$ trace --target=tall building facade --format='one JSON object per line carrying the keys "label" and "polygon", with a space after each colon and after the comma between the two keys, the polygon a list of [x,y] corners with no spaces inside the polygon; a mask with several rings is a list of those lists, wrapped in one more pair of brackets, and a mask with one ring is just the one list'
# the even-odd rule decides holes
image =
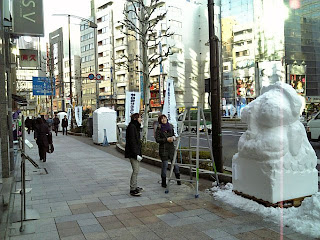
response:
{"label": "tall building facade", "polygon": [[256,92],[255,85],[255,79],[254,64],[255,58],[253,29],[254,23],[253,0],[235,0],[231,1],[227,0],[221,0],[221,26],[222,38],[221,42],[222,46],[222,77],[221,81],[222,87],[222,97],[226,99],[226,104],[230,104],[235,105],[239,104],[241,98],[246,102],[254,97]]}
{"label": "tall building facade", "polygon": [[[50,33],[49,34],[49,42],[50,48],[49,61],[52,66],[51,67],[52,74],[55,79],[55,86],[56,94],[53,100],[53,112],[67,111],[70,106],[71,101],[70,94],[70,81],[69,58],[65,54],[66,50],[68,47],[68,43],[63,33],[63,28],[60,28]],[[80,83],[80,70],[80,56],[76,55],[72,55],[71,51],[71,74],[72,96],[72,103],[79,103],[78,101],[79,91],[81,91],[79,87]]]}
{"label": "tall building facade", "polygon": [[[88,77],[89,74],[95,74],[95,62],[94,39],[94,29],[89,27],[87,21],[82,21],[80,28],[80,47],[81,63],[80,61],[81,68],[80,89],[80,93],[79,104],[83,106],[84,110],[88,109],[95,110],[96,102],[96,80],[90,80]],[[89,20],[94,21],[94,19],[92,18]]]}
{"label": "tall building facade", "polygon": [[289,10],[288,18],[285,22],[285,30],[284,34],[285,38],[285,61],[287,65],[287,80],[296,88],[298,93],[305,94],[306,98],[306,103],[311,107],[317,107],[320,111],[320,40],[320,5],[318,0],[309,0],[291,1],[285,0],[286,6]]}
{"label": "tall building facade", "polygon": [[[204,79],[209,78],[209,48],[207,43],[209,38],[208,33],[208,10],[206,1],[184,0],[172,1],[162,0],[159,4],[153,16],[166,12],[167,14],[165,18],[159,22],[154,33],[154,37],[159,39],[158,43],[148,45],[148,56],[150,57],[158,51],[165,51],[170,47],[174,54],[169,56],[157,67],[150,73],[150,107],[152,111],[161,110],[163,103],[166,87],[166,81],[169,77],[174,80],[177,106],[182,108],[186,106],[195,106],[199,102],[207,102],[207,99],[204,86]],[[103,81],[99,85],[99,98],[100,106],[109,106],[116,109],[120,118],[124,117],[125,103],[125,95],[126,91],[141,91],[143,87],[141,83],[143,79],[139,72],[142,66],[137,62],[128,62],[126,57],[131,58],[136,55],[140,55],[141,50],[140,43],[134,37],[127,35],[132,33],[131,29],[126,29],[122,22],[124,19],[123,10],[133,8],[125,0],[117,1],[101,0],[95,2],[96,17],[97,21],[98,71],[103,77]],[[89,58],[87,63],[84,62],[84,53],[82,56],[82,73],[83,77],[89,73],[90,69],[89,65],[93,66],[93,62]],[[220,8],[215,5],[216,21],[220,20]],[[215,31],[217,36],[221,38],[220,24],[217,22]],[[168,27],[173,36],[168,37],[162,37]],[[81,49],[89,54],[90,48],[86,51],[84,46],[89,44],[89,40],[82,45]],[[85,36],[90,29],[83,29],[81,35]],[[122,68],[118,66],[122,63],[127,63],[127,68]],[[92,85],[90,93],[93,92],[94,87]],[[83,99],[85,99],[85,93],[83,93]]]}
{"label": "tall building facade", "polygon": [[[319,66],[320,48],[318,47],[320,30],[319,27],[319,2],[315,0],[222,0],[221,12],[222,10],[222,40],[223,72],[222,89],[223,95],[228,102],[236,105],[247,103],[260,94],[261,88],[277,81],[285,82],[292,85],[296,90],[306,101],[310,106],[315,104],[319,106],[320,101]],[[245,54],[247,59],[239,65],[239,57],[243,58]],[[239,47],[243,48],[245,52],[241,53]],[[241,28],[247,28],[242,31]]]}

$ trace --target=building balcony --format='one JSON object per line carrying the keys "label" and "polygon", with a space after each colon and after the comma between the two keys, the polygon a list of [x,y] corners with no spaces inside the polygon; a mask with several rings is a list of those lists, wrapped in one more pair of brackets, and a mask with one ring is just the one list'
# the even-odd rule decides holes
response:
{"label": "building balcony", "polygon": [[125,38],[126,35],[120,32],[116,33],[114,37],[116,40],[119,39]]}
{"label": "building balcony", "polygon": [[127,70],[126,69],[122,69],[117,71],[116,70],[115,75],[126,75],[127,74]]}
{"label": "building balcony", "polygon": [[117,93],[117,99],[119,100],[127,98],[126,97],[125,93]]}
{"label": "building balcony", "polygon": [[126,87],[127,86],[127,82],[123,81],[119,81],[121,82],[117,82],[117,86],[118,88],[121,87]]}
{"label": "building balcony", "polygon": [[115,51],[123,51],[127,50],[127,45],[125,44],[116,44],[115,47]]}
{"label": "building balcony", "polygon": [[117,58],[115,61],[115,63],[123,63],[127,61],[127,59],[125,58]]}

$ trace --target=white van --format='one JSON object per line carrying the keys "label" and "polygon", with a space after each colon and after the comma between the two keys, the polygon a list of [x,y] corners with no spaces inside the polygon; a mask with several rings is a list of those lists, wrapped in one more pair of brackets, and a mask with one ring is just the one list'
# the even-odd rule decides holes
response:
{"label": "white van", "polygon": [[307,124],[307,134],[309,139],[315,141],[320,141],[320,112],[318,112]]}

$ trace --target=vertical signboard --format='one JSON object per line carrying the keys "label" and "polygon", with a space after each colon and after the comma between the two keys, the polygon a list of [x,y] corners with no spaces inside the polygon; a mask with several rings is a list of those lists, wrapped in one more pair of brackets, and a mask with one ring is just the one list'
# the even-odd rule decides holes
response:
{"label": "vertical signboard", "polygon": [[125,112],[125,124],[127,125],[129,124],[131,115],[135,113],[139,113],[140,111],[140,98],[141,93],[139,92],[126,92]]}
{"label": "vertical signboard", "polygon": [[82,126],[82,106],[76,106],[75,109],[75,117],[78,128],[80,126]]}
{"label": "vertical signboard", "polygon": [[18,35],[22,35],[33,36],[44,37],[43,11],[43,4],[42,0],[13,0],[12,7],[13,5],[13,34]]}
{"label": "vertical signboard", "polygon": [[171,123],[174,127],[175,134],[177,134],[177,122],[176,117],[177,119],[176,112],[176,103],[174,87],[174,82],[172,79],[168,79],[167,81],[167,85],[164,102],[162,114],[166,115],[169,123]]}

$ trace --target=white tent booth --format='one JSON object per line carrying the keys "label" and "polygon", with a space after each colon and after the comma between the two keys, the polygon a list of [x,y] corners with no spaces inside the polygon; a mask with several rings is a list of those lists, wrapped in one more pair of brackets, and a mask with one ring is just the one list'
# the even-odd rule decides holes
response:
{"label": "white tent booth", "polygon": [[[58,117],[60,121],[58,129],[58,131],[62,131],[62,118],[63,120],[64,116],[67,116],[67,113],[65,112],[60,112],[57,114],[57,118]],[[67,130],[70,130],[70,125],[68,125]]]}
{"label": "white tent booth", "polygon": [[93,116],[93,142],[97,144],[101,144],[104,143],[104,136],[105,138],[104,130],[106,130],[106,135],[108,143],[112,143],[117,142],[117,112],[112,109],[104,107],[102,107],[94,111]]}

